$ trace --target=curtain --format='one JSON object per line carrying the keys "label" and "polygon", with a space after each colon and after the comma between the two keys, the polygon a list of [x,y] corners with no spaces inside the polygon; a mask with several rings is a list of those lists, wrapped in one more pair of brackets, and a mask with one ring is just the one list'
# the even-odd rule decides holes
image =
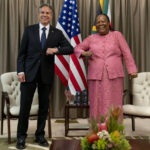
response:
{"label": "curtain", "polygon": [[[43,3],[49,3],[54,9],[54,14],[52,22],[52,25],[55,26],[59,17],[62,6],[64,0],[0,0],[0,75],[5,72],[16,71],[16,63],[18,51],[23,32],[25,26],[33,24],[38,22],[38,7]],[[150,71],[150,63],[148,58],[150,55],[150,20],[150,0],[111,0],[112,22],[114,29],[122,32],[126,39],[130,47],[137,66],[139,72]],[[96,9],[100,0],[77,0],[79,17],[81,34],[82,38],[83,39],[89,35],[90,35],[92,26],[96,15]],[[65,98],[64,93],[64,86],[55,74],[55,79],[51,94],[52,117],[63,117],[64,115]],[[130,88],[130,82],[126,72],[125,84],[125,88]],[[1,91],[1,85],[0,88]]]}
{"label": "curtain", "polygon": [[149,14],[150,10],[147,8],[150,8],[150,1],[148,0],[123,0],[113,0],[112,6],[112,10],[113,24],[115,29],[121,31],[124,35],[131,49],[133,55],[135,59],[136,63],[138,67],[138,71],[141,72],[146,71],[150,71],[150,63],[149,58],[150,50],[149,52],[150,44],[150,12]]}
{"label": "curtain", "polygon": [[[150,53],[150,26],[150,10],[147,8],[150,8],[150,1],[148,0],[111,0],[112,19],[113,23],[114,29],[122,32],[128,43],[136,63],[138,70],[138,72],[146,72],[150,71],[150,63],[149,59]],[[131,82],[128,77],[127,70],[126,72],[126,76],[124,80],[124,88],[130,90],[131,92]],[[129,95],[125,98],[125,103],[129,103]]]}

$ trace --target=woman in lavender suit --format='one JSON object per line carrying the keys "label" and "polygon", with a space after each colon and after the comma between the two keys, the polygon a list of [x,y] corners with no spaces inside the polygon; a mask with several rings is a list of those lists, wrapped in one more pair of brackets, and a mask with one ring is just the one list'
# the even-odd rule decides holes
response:
{"label": "woman in lavender suit", "polygon": [[87,56],[89,57],[88,62],[88,73],[87,77],[88,81],[88,86],[89,92],[88,90],[90,105],[90,117],[92,117],[96,118],[107,113],[110,106],[122,106],[123,84],[124,71],[123,70],[122,59],[124,59],[126,67],[131,79],[137,77],[137,69],[129,47],[126,41],[121,33],[117,31],[110,31],[110,22],[108,16],[104,14],[102,14],[97,17],[96,21],[96,25],[97,33],[89,36],[81,43],[75,47],[74,51],[76,56],[79,58],[82,57]]}

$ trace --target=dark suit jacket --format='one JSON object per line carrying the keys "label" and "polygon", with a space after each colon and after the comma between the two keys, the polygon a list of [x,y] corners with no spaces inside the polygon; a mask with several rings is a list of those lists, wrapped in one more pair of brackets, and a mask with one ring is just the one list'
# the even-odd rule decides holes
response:
{"label": "dark suit jacket", "polygon": [[41,71],[41,75],[42,79],[45,84],[49,84],[52,82],[54,74],[54,55],[46,55],[46,52],[47,48],[58,48],[59,52],[57,53],[58,55],[63,54],[69,54],[73,53],[73,48],[66,39],[61,31],[57,29],[52,26],[50,26],[49,34],[48,35],[44,49],[41,48],[40,36],[39,35],[39,24],[35,24],[27,27],[25,29],[21,43],[18,55],[17,64],[17,73],[22,72],[26,73],[25,74],[26,82],[30,82],[34,80],[40,66]]}

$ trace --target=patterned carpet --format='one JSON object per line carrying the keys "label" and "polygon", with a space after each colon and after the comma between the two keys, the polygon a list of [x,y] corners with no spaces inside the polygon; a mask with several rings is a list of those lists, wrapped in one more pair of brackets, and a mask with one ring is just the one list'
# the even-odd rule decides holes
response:
{"label": "patterned carpet", "polygon": [[[40,146],[36,143],[34,142],[34,138],[30,138],[32,137],[26,139],[26,149],[24,150],[49,150],[49,147],[51,146],[47,147],[44,147]],[[16,150],[16,138],[12,138],[12,140],[11,144],[8,144],[6,137],[5,139],[3,139],[1,137],[0,142],[0,150],[9,150],[13,149],[11,150]],[[82,138],[83,137],[70,137],[72,138],[66,137],[62,137],[58,138],[53,138],[54,140],[57,139],[55,140],[63,139],[67,139],[69,140],[74,139],[78,139],[78,140]],[[50,145],[51,145],[51,140],[53,139],[47,139],[49,144]]]}
{"label": "patterned carpet", "polygon": [[[0,139],[0,150],[16,150],[16,138],[12,138],[12,140],[11,144],[8,144],[7,139]],[[35,143],[33,138],[27,138],[26,141],[26,149],[24,150],[49,150],[49,147],[42,147],[40,146],[36,143]],[[51,140],[48,140],[49,144],[51,144]]]}

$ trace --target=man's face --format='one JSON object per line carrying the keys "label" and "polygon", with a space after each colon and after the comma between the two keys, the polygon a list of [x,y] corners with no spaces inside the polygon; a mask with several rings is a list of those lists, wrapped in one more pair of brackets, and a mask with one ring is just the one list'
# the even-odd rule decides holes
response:
{"label": "man's face", "polygon": [[52,19],[52,11],[49,7],[45,6],[41,8],[40,7],[39,14],[39,20],[41,24],[45,26],[49,24],[49,23]]}

